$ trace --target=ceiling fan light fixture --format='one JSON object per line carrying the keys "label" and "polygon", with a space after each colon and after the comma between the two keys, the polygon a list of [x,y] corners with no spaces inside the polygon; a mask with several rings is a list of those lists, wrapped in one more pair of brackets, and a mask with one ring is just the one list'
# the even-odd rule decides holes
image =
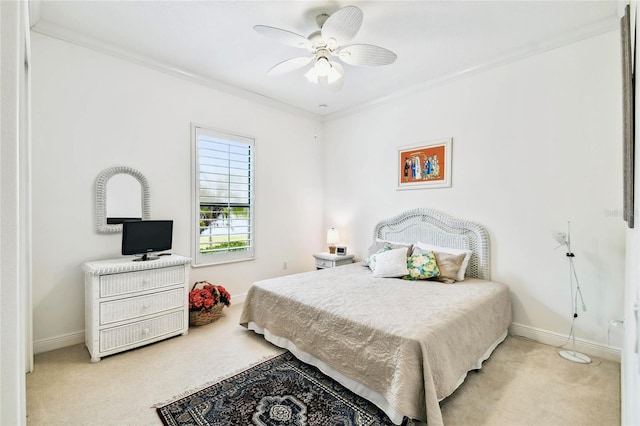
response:
{"label": "ceiling fan light fixture", "polygon": [[328,76],[332,68],[332,67],[329,61],[326,57],[322,56],[317,59],[317,60],[314,66],[317,72],[318,76]]}
{"label": "ceiling fan light fixture", "polygon": [[314,66],[305,73],[305,76],[309,82],[318,84],[318,79],[319,77],[318,72],[315,66]]}
{"label": "ceiling fan light fixture", "polygon": [[342,73],[324,56],[318,58],[314,65],[305,75],[308,81],[317,84],[321,82],[321,81],[326,84],[331,84],[336,82],[342,78]]}
{"label": "ceiling fan light fixture", "polygon": [[[340,90],[343,85],[345,72],[341,62],[355,66],[377,66],[393,64],[398,56],[394,52],[378,46],[365,44],[354,44],[344,45],[355,37],[361,27],[363,15],[362,11],[356,6],[346,6],[329,15],[323,14],[317,16],[317,22],[320,29],[314,32],[306,38],[290,31],[263,25],[257,25],[253,27],[257,32],[287,45],[306,48],[311,55],[287,60],[280,63],[270,69],[267,75],[276,75],[302,68],[306,68],[309,63],[313,62],[312,66],[305,74],[307,81],[329,87],[333,90]],[[333,62],[328,59],[334,57],[338,58]]]}
{"label": "ceiling fan light fixture", "polygon": [[332,84],[339,80],[343,77],[342,76],[341,74],[335,67],[331,66],[327,74],[326,75],[327,80],[327,84]]}

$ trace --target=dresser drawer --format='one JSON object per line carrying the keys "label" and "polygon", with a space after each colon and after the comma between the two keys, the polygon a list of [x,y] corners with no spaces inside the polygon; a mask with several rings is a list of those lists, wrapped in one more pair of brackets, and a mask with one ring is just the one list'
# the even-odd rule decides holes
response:
{"label": "dresser drawer", "polygon": [[105,352],[153,339],[160,336],[181,330],[184,326],[185,316],[183,311],[177,311],[172,313],[127,325],[106,329],[100,331],[100,351]]}
{"label": "dresser drawer", "polygon": [[100,325],[104,325],[120,321],[136,318],[177,308],[184,307],[187,302],[184,287],[157,293],[100,303]]}
{"label": "dresser drawer", "polygon": [[183,266],[176,266],[171,267],[123,273],[106,275],[100,276],[100,297],[107,297],[130,293],[183,283],[185,279]]}

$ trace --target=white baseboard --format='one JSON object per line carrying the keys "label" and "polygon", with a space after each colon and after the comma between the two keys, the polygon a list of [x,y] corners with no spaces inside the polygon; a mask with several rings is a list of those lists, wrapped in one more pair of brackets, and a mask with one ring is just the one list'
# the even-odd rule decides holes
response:
{"label": "white baseboard", "polygon": [[[77,331],[79,332],[72,333],[39,340],[33,342],[33,348],[34,354],[37,354],[54,350],[73,345],[84,343],[85,339],[85,335],[84,331]],[[232,295],[232,305],[242,305],[246,299],[247,293]]]}
{"label": "white baseboard", "polygon": [[82,343],[85,341],[85,335],[84,331],[79,331],[77,332],[39,340],[33,342],[33,346],[34,354],[37,354],[57,349]]}
{"label": "white baseboard", "polygon": [[[569,336],[529,326],[513,323],[509,329],[509,334],[515,336],[520,336],[551,346],[557,346],[564,345],[563,349],[572,349],[571,342],[567,343]],[[621,349],[607,346],[595,342],[579,339],[575,339],[575,350],[590,356],[597,357],[617,362],[621,362]]]}
{"label": "white baseboard", "polygon": [[[569,336],[529,326],[513,323],[509,329],[509,334],[515,336],[521,336],[551,346],[559,346],[566,343]],[[84,331],[75,332],[40,340],[34,341],[33,346],[34,354],[37,354],[54,350],[73,345],[84,343],[85,337]],[[576,339],[576,350],[585,354],[618,362],[621,362],[621,350],[618,348],[610,347],[586,340]],[[235,305],[240,305],[244,303],[247,293],[243,293],[232,296],[232,303]],[[565,348],[570,348],[570,345],[566,345]]]}
{"label": "white baseboard", "polygon": [[239,305],[243,304],[246,299],[247,294],[246,292],[241,294],[235,295],[233,295],[232,300],[232,304],[234,305],[238,304]]}

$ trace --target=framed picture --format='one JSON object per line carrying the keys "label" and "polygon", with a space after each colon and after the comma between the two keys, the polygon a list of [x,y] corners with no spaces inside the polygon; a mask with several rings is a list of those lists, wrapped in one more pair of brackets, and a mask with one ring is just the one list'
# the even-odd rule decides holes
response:
{"label": "framed picture", "polygon": [[623,98],[623,174],[624,178],[623,193],[623,217],[629,228],[634,228],[635,211],[634,198],[634,182],[635,168],[634,159],[635,155],[634,140],[635,127],[634,118],[634,106],[635,102],[634,97],[634,62],[631,50],[632,42],[636,35],[631,33],[630,20],[630,7],[627,3],[625,10],[625,14],[621,19],[621,46],[622,68]]}
{"label": "framed picture", "polygon": [[411,146],[401,147],[398,152],[397,190],[417,189],[451,187],[451,150],[452,142],[451,138],[447,138]]}

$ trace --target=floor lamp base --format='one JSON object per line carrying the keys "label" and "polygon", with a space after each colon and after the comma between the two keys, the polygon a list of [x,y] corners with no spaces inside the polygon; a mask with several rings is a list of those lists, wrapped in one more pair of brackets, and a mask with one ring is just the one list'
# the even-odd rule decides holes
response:
{"label": "floor lamp base", "polygon": [[588,356],[578,352],[566,350],[563,350],[559,352],[560,356],[570,361],[578,363],[586,364],[591,363],[591,359]]}

